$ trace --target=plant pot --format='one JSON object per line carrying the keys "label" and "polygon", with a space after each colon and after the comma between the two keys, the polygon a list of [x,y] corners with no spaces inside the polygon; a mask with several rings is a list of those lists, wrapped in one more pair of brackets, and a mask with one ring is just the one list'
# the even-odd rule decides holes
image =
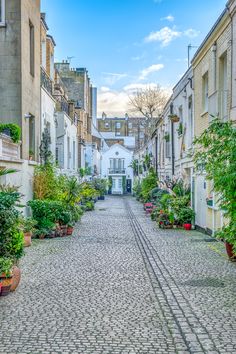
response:
{"label": "plant pot", "polygon": [[20,282],[21,276],[21,272],[20,268],[19,268],[16,266],[14,266],[12,272],[12,284],[10,290],[11,292],[15,291],[18,286]]}
{"label": "plant pot", "polygon": [[24,247],[28,247],[31,246],[32,242],[32,232],[25,232],[24,235]]}
{"label": "plant pot", "polygon": [[40,236],[39,234],[39,239],[42,240],[45,238],[45,234],[41,234]]}
{"label": "plant pot", "polygon": [[74,228],[75,227],[69,227],[68,225],[67,230],[67,235],[72,235]]}
{"label": "plant pot", "polygon": [[0,295],[3,296],[7,296],[10,292],[10,291],[12,284],[12,276],[8,277],[7,278],[5,274],[1,274],[0,277],[1,287],[1,291]]}
{"label": "plant pot", "polygon": [[67,225],[61,225],[62,237],[67,235]]}
{"label": "plant pot", "polygon": [[209,206],[213,206],[213,200],[211,199],[209,200],[207,200],[207,205]]}
{"label": "plant pot", "polygon": [[186,224],[183,224],[184,229],[188,231],[190,231],[192,228],[192,224],[188,223],[184,223]]}
{"label": "plant pot", "polygon": [[226,251],[228,256],[231,260],[236,261],[236,255],[233,250],[233,245],[229,244],[231,243],[225,242]]}
{"label": "plant pot", "polygon": [[50,233],[46,236],[49,238],[55,238],[56,236],[56,232],[57,231],[54,230],[50,231]]}
{"label": "plant pot", "polygon": [[175,123],[179,122],[180,119],[177,115],[173,114],[174,115],[170,115],[169,117],[172,122]]}

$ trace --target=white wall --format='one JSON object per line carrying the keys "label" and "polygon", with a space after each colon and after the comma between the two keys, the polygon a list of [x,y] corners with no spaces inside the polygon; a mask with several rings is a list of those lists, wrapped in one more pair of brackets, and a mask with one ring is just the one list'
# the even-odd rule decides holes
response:
{"label": "white wall", "polygon": [[66,113],[62,112],[57,112],[57,119],[58,123],[56,131],[57,133],[57,143],[56,143],[58,151],[58,163],[60,168],[63,169],[72,171],[77,171],[78,167],[78,145],[77,128],[71,121],[70,117]]}
{"label": "white wall", "polygon": [[[118,144],[115,144],[110,147],[107,151],[102,154],[101,165],[101,172],[102,178],[108,178],[108,171],[110,167],[110,159],[118,158],[122,158],[125,160],[124,163],[124,167],[126,170],[126,178],[134,180],[133,179],[133,168],[129,167],[133,159],[133,152],[130,151]],[[118,151],[119,155],[116,154]]]}
{"label": "white wall", "polygon": [[45,127],[48,125],[50,127],[51,143],[51,151],[53,155],[54,159],[55,158],[56,148],[56,127],[54,114],[55,112],[55,101],[51,95],[47,93],[47,91],[43,88],[41,88],[41,132],[43,132]]}

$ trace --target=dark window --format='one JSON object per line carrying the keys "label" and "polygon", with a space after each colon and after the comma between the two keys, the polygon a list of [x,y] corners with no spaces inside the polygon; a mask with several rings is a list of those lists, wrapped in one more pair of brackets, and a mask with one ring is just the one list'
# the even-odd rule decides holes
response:
{"label": "dark window", "polygon": [[29,21],[29,25],[30,43],[30,73],[33,77],[35,73],[35,48],[34,31],[34,27],[32,23],[30,22]]}

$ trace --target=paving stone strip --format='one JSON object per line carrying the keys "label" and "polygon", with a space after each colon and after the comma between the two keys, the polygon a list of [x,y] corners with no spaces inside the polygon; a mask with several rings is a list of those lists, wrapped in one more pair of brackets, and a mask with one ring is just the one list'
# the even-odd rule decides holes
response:
{"label": "paving stone strip", "polygon": [[[130,207],[128,200],[126,198],[125,204],[135,236],[145,263],[148,265],[147,270],[152,272],[158,285],[153,288],[159,301],[161,292],[165,301],[169,308],[169,312],[172,316],[172,320],[169,323],[170,331],[174,338],[177,351],[186,350],[190,353],[207,353],[210,351],[216,353],[220,353],[213,342],[206,328],[201,323],[191,307],[191,305],[184,294],[180,289],[178,285],[175,281],[162,261],[156,249],[152,245]],[[183,347],[183,342],[185,343],[186,347]],[[183,341],[179,341],[181,337]],[[174,322],[176,326],[173,327]]]}

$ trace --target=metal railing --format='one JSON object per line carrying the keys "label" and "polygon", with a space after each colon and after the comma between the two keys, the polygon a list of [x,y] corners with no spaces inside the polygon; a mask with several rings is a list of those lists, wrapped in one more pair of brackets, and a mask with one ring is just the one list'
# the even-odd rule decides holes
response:
{"label": "metal railing", "polygon": [[118,169],[114,168],[116,169],[112,168],[109,168],[108,171],[109,174],[126,174],[126,169],[122,168],[124,169],[120,168],[116,168]]}
{"label": "metal railing", "polygon": [[53,92],[53,85],[52,81],[48,75],[42,67],[41,68],[41,83],[42,87],[44,87],[52,96]]}

